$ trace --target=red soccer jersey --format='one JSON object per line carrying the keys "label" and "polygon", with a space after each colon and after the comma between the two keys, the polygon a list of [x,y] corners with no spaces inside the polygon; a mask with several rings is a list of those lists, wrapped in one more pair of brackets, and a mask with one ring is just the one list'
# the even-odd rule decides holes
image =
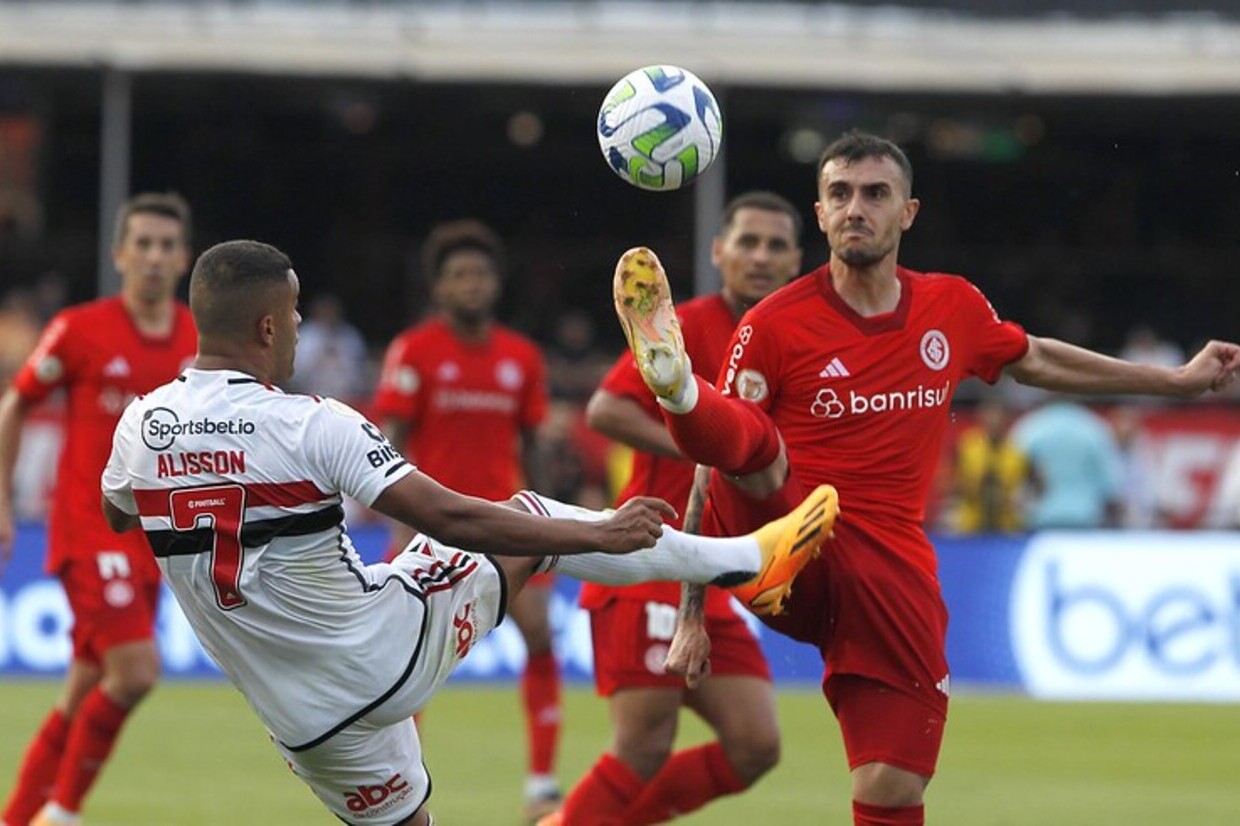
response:
{"label": "red soccer jersey", "polygon": [[858,315],[835,292],[826,266],[771,295],[745,316],[732,341],[736,352],[720,372],[718,386],[726,393],[750,399],[768,412],[784,439],[796,475],[808,487],[831,482],[840,492],[842,519],[882,541],[889,540],[914,565],[933,576],[937,566],[920,524],[949,419],[950,401],[960,382],[973,375],[993,383],[1005,365],[1021,357],[1028,348],[1026,333],[1017,324],[1001,321],[981,292],[960,276],[918,273],[900,268],[901,297],[893,313],[867,318]]}
{"label": "red soccer jersey", "polygon": [[483,343],[463,342],[441,318],[412,327],[397,337],[388,348],[372,412],[377,419],[394,418],[410,424],[410,433],[404,448],[407,457],[438,482],[463,493],[493,500],[505,499],[521,487],[520,432],[536,426],[545,416],[548,403],[544,359],[535,344],[512,330],[495,324]]}
{"label": "red soccer jersey", "polygon": [[[736,318],[720,293],[691,299],[677,306],[686,348],[696,373],[708,377],[716,375],[723,363],[729,339],[736,325]],[[687,460],[653,455],[642,451],[634,451],[629,480],[617,499],[618,505],[636,496],[656,496],[666,500],[683,516],[691,487],[695,464]],[[680,583],[657,582],[623,587],[612,587],[589,583],[583,583],[580,599],[581,606],[588,609],[601,607],[614,598],[678,603],[680,595]],[[617,361],[600,385],[602,389],[638,403],[654,421],[663,422],[659,406],[643,381],[631,354],[627,350]],[[731,613],[728,593],[711,587],[708,592],[706,609],[709,614]],[[673,525],[680,527],[679,519]]]}
{"label": "red soccer jersey", "polygon": [[12,382],[24,399],[39,402],[60,386],[66,388],[66,436],[59,462],[49,524],[48,570],[55,571],[76,554],[87,555],[120,543],[136,543],[146,550],[153,572],[158,573],[140,531],[132,531],[120,537],[109,529],[102,515],[100,477],[111,451],[113,432],[125,407],[136,397],[174,379],[196,353],[196,332],[188,308],[178,302],[171,335],[157,339],[142,335],[118,296],[70,307],[51,319],[36,348]]}

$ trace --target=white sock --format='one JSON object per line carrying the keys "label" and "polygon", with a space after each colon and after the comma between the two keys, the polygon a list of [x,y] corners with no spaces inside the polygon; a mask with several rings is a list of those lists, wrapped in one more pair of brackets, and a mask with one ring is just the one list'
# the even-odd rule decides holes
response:
{"label": "white sock", "polygon": [[[761,567],[762,557],[757,541],[751,536],[719,538],[696,536],[665,526],[654,547],[626,554],[588,553],[547,558],[538,568],[539,572],[555,570],[577,579],[608,585],[620,586],[652,581],[682,581],[694,584],[710,584],[724,576],[729,583],[743,581],[757,574]],[[570,505],[529,491],[522,491],[517,497],[532,512],[551,517],[595,521],[607,518],[610,514]]]}
{"label": "white sock", "polygon": [[678,394],[673,400],[659,396],[655,397],[658,404],[674,414],[684,414],[690,412],[696,405],[699,395],[699,389],[697,385],[697,378],[693,375],[691,363],[686,353],[684,357],[683,369],[687,379],[683,383]]}

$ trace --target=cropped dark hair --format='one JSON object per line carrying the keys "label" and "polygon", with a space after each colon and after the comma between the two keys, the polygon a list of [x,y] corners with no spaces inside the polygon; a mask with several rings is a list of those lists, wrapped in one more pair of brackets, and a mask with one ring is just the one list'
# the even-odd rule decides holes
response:
{"label": "cropped dark hair", "polygon": [[186,246],[191,245],[192,227],[192,213],[188,202],[176,192],[147,192],[134,195],[123,203],[117,217],[114,230],[114,245],[119,246],[125,239],[129,226],[129,218],[134,215],[143,214],[151,214],[170,218],[179,222],[181,226],[183,241]]}
{"label": "cropped dark hair", "polygon": [[722,218],[722,225],[724,229],[730,227],[738,211],[748,208],[784,213],[792,219],[795,239],[799,242],[803,229],[803,217],[790,201],[775,193],[766,191],[751,191],[732,198],[725,207]]}
{"label": "cropped dark hair", "polygon": [[909,159],[900,147],[891,141],[872,134],[854,130],[850,130],[834,141],[825,149],[820,157],[817,169],[820,179],[824,167],[830,160],[843,159],[847,164],[867,158],[889,158],[897,164],[907,184],[907,190],[911,193],[913,185],[913,170]]}
{"label": "cropped dark hair", "polygon": [[233,240],[214,245],[199,257],[191,273],[189,293],[190,307],[200,335],[226,335],[240,332],[252,315],[265,309],[266,292],[276,286],[288,285],[288,274],[292,267],[289,257],[274,246],[251,240]]}
{"label": "cropped dark hair", "polygon": [[432,228],[423,246],[422,258],[424,277],[428,283],[435,284],[441,276],[444,263],[452,254],[464,250],[478,251],[488,256],[492,261],[498,274],[503,276],[506,262],[504,246],[498,235],[482,222],[472,219],[464,219],[439,224]]}

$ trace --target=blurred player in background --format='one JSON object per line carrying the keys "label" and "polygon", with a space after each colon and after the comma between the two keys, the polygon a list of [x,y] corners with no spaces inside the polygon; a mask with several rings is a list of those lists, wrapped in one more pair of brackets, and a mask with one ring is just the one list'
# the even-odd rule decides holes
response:
{"label": "blurred player in background", "polygon": [[[819,647],[825,663],[823,691],[840,725],[852,774],[853,820],[857,826],[918,826],[924,823],[923,793],[936,767],[948,705],[949,678],[944,646],[947,617],[936,574],[936,559],[921,525],[956,387],[972,375],[993,383],[1005,371],[1022,383],[1065,392],[1136,393],[1186,397],[1225,387],[1240,368],[1240,346],[1213,340],[1186,364],[1176,368],[1128,363],[1052,339],[1031,336],[1014,323],[1001,321],[979,290],[960,276],[916,273],[897,265],[900,236],[912,226],[920,205],[912,195],[912,167],[899,147],[875,136],[850,132],[825,150],[818,167],[816,215],[831,248],[829,263],[775,293],[741,319],[717,388],[693,376],[676,325],[665,275],[653,253],[641,247],[624,253],[616,269],[616,307],[647,384],[658,396],[670,430],[684,454],[713,468],[704,523],[708,534],[732,534],[787,510],[806,488],[827,480],[839,486],[842,514],[833,543],[798,579],[785,613],[763,618],[776,630]],[[707,661],[710,644],[702,622],[701,594],[689,591],[667,665],[696,684]]]}
{"label": "blurred player in background", "polygon": [[[834,521],[833,490],[826,485],[788,516],[746,537],[717,539],[686,535],[661,524],[676,513],[665,501],[640,496],[613,513],[589,511],[524,490],[501,506],[453,491],[413,468],[373,424],[342,402],[280,391],[294,370],[300,283],[287,256],[273,247],[252,240],[216,244],[199,258],[191,278],[190,300],[200,336],[197,359],[180,376],[131,404],[118,425],[102,480],[104,513],[115,530],[143,527],[162,571],[200,641],[257,713],[291,770],[346,824],[429,826],[430,783],[413,716],[479,640],[503,619],[508,594],[518,595],[530,576],[553,567],[577,577],[621,585],[676,576],[699,583],[726,582],[747,602],[772,589],[784,591],[814,555]],[[344,530],[344,494],[395,520],[427,529],[390,563],[363,565]],[[203,420],[219,424],[211,430],[174,427]]]}
{"label": "blurred player in background", "polygon": [[[582,588],[581,605],[590,612],[597,691],[609,699],[614,743],[569,794],[557,821],[570,825],[615,821],[633,826],[663,822],[692,811],[721,796],[743,791],[777,763],[779,734],[769,669],[760,647],[725,591],[710,588],[706,601],[706,627],[712,641],[710,674],[691,690],[680,677],[664,673],[664,659],[674,630],[681,583],[665,582],[618,588],[589,584]],[[801,217],[791,203],[770,192],[749,192],[730,200],[723,213],[721,230],[712,243],[712,261],[723,279],[721,292],[688,300],[677,307],[688,353],[695,370],[713,378],[724,362],[728,343],[740,315],[801,271]],[[624,352],[589,401],[587,416],[591,427],[634,449],[630,477],[617,503],[639,496],[660,496],[684,515],[696,466],[684,458],[667,431],[654,398],[643,382],[630,352]],[[694,709],[718,736],[714,742],[672,753],[681,705]]]}
{"label": "blurred player in background", "polygon": [[169,192],[136,195],[123,205],[116,227],[112,260],[121,277],[121,294],[65,309],[50,321],[38,345],[0,401],[0,563],[10,555],[14,536],[12,481],[23,422],[30,409],[60,387],[67,393],[66,434],[49,521],[48,571],[60,578],[73,613],[72,654],[61,698],[28,747],[1,819],[5,825],[74,823],[130,712],[157,682],[160,666],[153,628],[158,606],[159,573],[145,538],[136,530],[118,536],[109,529],[99,510],[99,478],[109,453],[113,429],[129,401],[173,378],[195,353],[195,331],[188,309],[174,298],[176,289],[190,262],[190,211],[183,199]]}
{"label": "blurred player in background", "polygon": [[[535,343],[497,322],[494,313],[500,296],[505,267],[503,243],[488,227],[473,219],[440,224],[431,230],[423,248],[423,269],[440,315],[401,333],[388,347],[372,411],[386,434],[418,467],[454,490],[498,502],[535,480],[533,464],[535,430],[547,413],[548,400],[544,358]],[[544,574],[533,578],[509,610],[527,646],[527,663],[520,684],[528,731],[528,764],[525,794],[528,819],[534,820],[557,806],[561,795],[554,773],[561,715],[559,668],[553,651],[548,609],[553,577]],[[391,552],[399,552],[414,535],[411,529],[398,524],[393,529]]]}

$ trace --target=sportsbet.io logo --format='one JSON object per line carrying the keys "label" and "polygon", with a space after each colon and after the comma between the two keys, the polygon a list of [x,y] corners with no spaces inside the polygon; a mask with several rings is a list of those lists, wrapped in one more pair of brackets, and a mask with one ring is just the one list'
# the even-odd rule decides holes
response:
{"label": "sportsbet.io logo", "polygon": [[144,415],[141,430],[141,437],[145,445],[153,451],[164,451],[174,444],[178,436],[187,435],[253,435],[256,431],[256,424],[243,419],[229,420],[215,420],[204,418],[181,423],[175,411],[162,407],[149,409]]}

